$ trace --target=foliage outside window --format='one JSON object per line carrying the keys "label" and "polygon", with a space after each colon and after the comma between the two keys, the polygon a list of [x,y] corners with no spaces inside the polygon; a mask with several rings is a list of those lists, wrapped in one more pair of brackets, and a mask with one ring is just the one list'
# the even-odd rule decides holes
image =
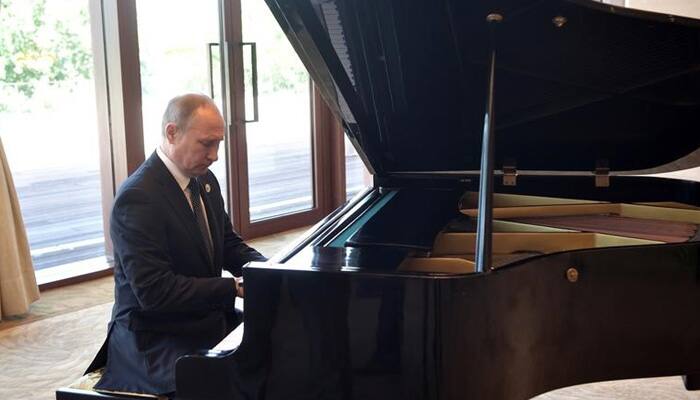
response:
{"label": "foliage outside window", "polygon": [[[90,38],[79,35],[72,27],[88,25],[89,16],[85,8],[66,7],[58,2],[50,3],[51,10],[47,13],[47,0],[0,0],[0,27],[12,27],[12,29],[0,29],[0,84],[2,95],[0,99],[0,111],[22,112],[29,111],[29,100],[37,95],[37,90],[47,87],[72,90],[77,86],[79,81],[87,81],[91,79],[92,65]],[[46,108],[52,106],[45,103]]]}

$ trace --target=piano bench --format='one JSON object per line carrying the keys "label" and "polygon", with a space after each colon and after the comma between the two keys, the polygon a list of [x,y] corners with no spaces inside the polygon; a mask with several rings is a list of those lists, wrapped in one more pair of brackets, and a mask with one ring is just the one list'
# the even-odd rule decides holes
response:
{"label": "piano bench", "polygon": [[131,400],[142,399],[143,397],[129,395],[101,393],[93,390],[66,388],[61,388],[56,391],[56,400]]}
{"label": "piano bench", "polygon": [[62,388],[56,391],[56,400],[102,399],[131,400],[145,399],[162,400],[167,400],[167,397],[145,394],[102,391],[98,392],[93,389],[95,384],[99,381],[103,373],[103,367],[80,377],[67,388]]}
{"label": "piano bench", "polygon": [[147,396],[138,394],[116,393],[98,392],[93,390],[85,389],[78,389],[67,387],[56,390],[56,400],[127,400],[152,399],[167,400],[166,397]]}

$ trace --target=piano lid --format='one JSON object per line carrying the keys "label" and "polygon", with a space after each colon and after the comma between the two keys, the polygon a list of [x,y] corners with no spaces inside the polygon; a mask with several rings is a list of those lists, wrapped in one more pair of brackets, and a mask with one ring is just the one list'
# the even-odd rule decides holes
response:
{"label": "piano lid", "polygon": [[[496,11],[505,19],[495,27],[496,63],[495,96],[495,165],[498,170],[511,158],[519,170],[593,171],[599,163],[607,164],[611,171],[639,170],[664,165],[687,155],[700,148],[700,21],[612,6],[585,0],[266,0],[331,108],[343,119],[347,134],[372,172],[382,175],[390,172],[479,170],[482,132],[487,88],[486,63],[491,40],[485,16]],[[678,169],[696,166],[699,157],[691,157]]]}

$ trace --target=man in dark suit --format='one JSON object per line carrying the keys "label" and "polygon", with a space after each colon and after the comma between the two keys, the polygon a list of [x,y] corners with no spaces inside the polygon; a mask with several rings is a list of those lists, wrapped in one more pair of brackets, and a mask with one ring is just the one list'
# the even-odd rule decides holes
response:
{"label": "man in dark suit", "polygon": [[122,185],[115,199],[111,216],[111,237],[114,245],[115,265],[115,301],[106,344],[107,357],[105,371],[95,389],[120,392],[167,394],[175,391],[175,361],[181,356],[212,347],[237,325],[234,302],[236,295],[242,296],[242,285],[237,278],[221,278],[222,267],[236,276],[241,276],[241,267],[251,260],[266,260],[261,254],[246,245],[234,231],[224,206],[218,182],[208,167],[216,160],[219,144],[224,138],[224,120],[212,100],[202,95],[188,94],[171,99],[163,117],[163,141],[159,148]]}

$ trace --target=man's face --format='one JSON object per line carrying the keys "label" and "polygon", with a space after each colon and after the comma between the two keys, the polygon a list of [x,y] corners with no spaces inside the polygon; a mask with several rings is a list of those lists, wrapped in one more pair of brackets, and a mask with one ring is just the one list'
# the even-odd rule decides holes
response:
{"label": "man's face", "polygon": [[181,171],[190,177],[200,176],[206,173],[209,166],[218,159],[218,150],[220,142],[224,139],[224,121],[216,108],[204,106],[197,109],[192,116],[187,126],[177,126],[173,124],[166,125],[166,138],[170,146],[170,151],[168,155]]}

